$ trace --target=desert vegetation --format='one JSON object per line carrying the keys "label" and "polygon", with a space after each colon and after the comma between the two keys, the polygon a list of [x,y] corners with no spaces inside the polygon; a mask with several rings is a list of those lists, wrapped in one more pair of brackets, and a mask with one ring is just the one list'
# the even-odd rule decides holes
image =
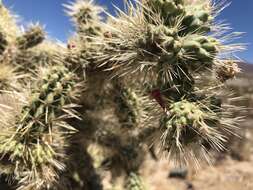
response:
{"label": "desert vegetation", "polygon": [[[233,82],[235,77],[240,71],[240,62],[234,53],[243,50],[242,44],[233,43],[233,39],[239,37],[240,33],[231,31],[227,24],[217,21],[216,18],[228,4],[209,0],[143,0],[126,3],[126,10],[116,9],[116,16],[110,14],[103,8],[90,0],[77,0],[64,6],[75,27],[76,31],[69,39],[67,44],[62,44],[48,38],[42,26],[38,24],[29,24],[23,31],[16,21],[16,16],[0,2],[0,164],[1,184],[4,189],[31,190],[91,190],[114,189],[141,190],[149,189],[146,164],[152,160],[166,159],[179,167],[191,166],[194,170],[201,168],[203,163],[215,164],[215,160],[222,155],[230,153],[226,151],[240,132],[241,113],[244,109],[240,97],[245,88]],[[156,167],[154,161],[150,166]]]}

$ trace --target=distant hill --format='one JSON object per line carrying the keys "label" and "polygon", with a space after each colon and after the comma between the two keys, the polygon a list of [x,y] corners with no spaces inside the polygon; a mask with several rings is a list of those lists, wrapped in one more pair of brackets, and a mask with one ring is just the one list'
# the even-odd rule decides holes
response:
{"label": "distant hill", "polygon": [[253,64],[242,62],[238,64],[240,65],[239,66],[242,70],[242,75],[246,74],[248,74],[246,75],[251,74],[253,78]]}

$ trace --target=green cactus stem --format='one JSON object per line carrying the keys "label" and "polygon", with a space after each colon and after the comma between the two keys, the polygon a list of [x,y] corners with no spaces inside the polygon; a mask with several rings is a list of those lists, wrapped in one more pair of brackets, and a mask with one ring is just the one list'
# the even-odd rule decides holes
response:
{"label": "green cactus stem", "polygon": [[134,174],[133,172],[129,174],[126,184],[126,189],[129,190],[146,190],[146,189],[140,176],[135,173]]}
{"label": "green cactus stem", "polygon": [[65,166],[59,162],[63,159],[65,143],[63,134],[74,132],[74,128],[64,122],[64,118],[69,118],[75,115],[72,111],[73,106],[70,107],[72,99],[76,97],[75,90],[77,78],[71,71],[70,73],[64,65],[47,67],[42,73],[41,78],[36,82],[35,87],[32,91],[28,104],[23,106],[21,110],[21,115],[17,116],[15,126],[15,128],[12,127],[13,133],[9,132],[1,134],[1,145],[0,151],[4,159],[8,159],[13,168],[13,172],[15,175],[15,179],[19,181],[20,188],[25,189],[26,187],[37,188],[45,187],[55,182],[58,176],[57,174],[57,170],[63,170]]}
{"label": "green cactus stem", "polygon": [[18,48],[22,50],[31,48],[41,43],[45,38],[45,34],[42,28],[38,25],[33,25],[35,26],[31,26],[22,36],[20,36],[16,39]]}

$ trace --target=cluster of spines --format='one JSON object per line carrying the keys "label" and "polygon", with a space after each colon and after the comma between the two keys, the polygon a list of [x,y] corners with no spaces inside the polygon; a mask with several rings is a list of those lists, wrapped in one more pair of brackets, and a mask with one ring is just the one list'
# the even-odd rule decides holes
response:
{"label": "cluster of spines", "polygon": [[3,5],[2,1],[0,1],[0,13],[1,17],[0,18],[0,29],[3,34],[5,34],[6,38],[8,42],[10,41],[14,41],[16,36],[19,34],[19,30],[16,24],[16,20],[17,16],[13,14],[12,13],[12,12]]}
{"label": "cluster of spines", "polygon": [[[187,1],[181,0],[147,0],[146,3],[150,8],[152,12],[158,13],[160,17],[163,21],[165,25],[171,26],[172,25],[176,23],[178,18],[182,19],[182,31],[180,31],[181,34],[192,33],[197,32],[195,31],[202,32],[209,32],[211,29],[210,24],[213,19],[212,10],[212,6],[210,2],[206,2],[192,3],[188,3]],[[152,20],[152,17],[148,17],[151,15],[147,14],[148,19]]]}
{"label": "cluster of spines", "polygon": [[[207,94],[195,85],[196,74],[199,78],[202,73],[210,73],[218,67],[217,57],[224,47],[221,41],[213,36],[208,34],[213,28],[214,8],[211,2],[189,3],[185,1],[169,0],[162,1],[156,0],[137,2],[137,10],[133,4],[129,3],[129,15],[119,11],[119,18],[111,17],[103,37],[99,36],[95,38],[104,45],[100,52],[94,57],[94,61],[101,65],[100,66],[108,71],[116,71],[116,76],[121,76],[120,80],[129,80],[130,76],[123,79],[125,75],[132,75],[140,87],[143,85],[138,82],[138,77],[145,80],[145,86],[148,82],[150,87],[148,91],[144,88],[145,93],[151,93],[152,97],[155,90],[160,92],[153,97],[162,108],[164,112],[160,111],[162,117],[159,130],[163,132],[162,137],[162,150],[170,154],[179,161],[186,163],[188,159],[197,155],[200,153],[203,158],[208,161],[208,153],[203,145],[204,141],[210,143],[214,148],[219,150],[224,148],[222,144],[225,140],[224,136],[220,134],[219,130],[220,114],[222,110],[221,105],[215,105],[211,100],[216,94]],[[133,103],[128,93],[120,88],[116,88],[119,94],[114,101],[118,104],[118,108],[123,108],[124,112],[133,113],[133,110],[137,110],[138,106],[128,103]],[[157,133],[156,127],[148,127],[143,129],[139,134],[142,139],[147,139]],[[131,114],[125,116],[117,110],[121,124],[129,123],[132,119]],[[186,107],[186,113],[181,114],[180,109],[175,111],[173,106],[180,104]],[[112,149],[119,149],[119,154],[110,159],[121,159],[121,150],[120,146],[113,146]],[[224,73],[220,72],[216,75],[228,75],[228,65],[224,65],[223,69]],[[110,138],[105,144],[101,140],[101,145],[109,146],[110,142]],[[192,112],[192,118],[187,117],[187,111]],[[80,31],[79,36],[86,37]],[[133,91],[129,87],[127,91]],[[130,164],[131,160],[126,159]],[[105,137],[111,133],[106,133]],[[229,75],[231,78],[234,73]]]}
{"label": "cluster of spines", "polygon": [[[150,10],[151,11],[158,13],[159,13],[160,17],[164,19],[165,19],[164,23],[170,24],[172,23],[174,18],[183,14],[185,10],[184,9],[184,0],[149,0],[145,1]],[[147,16],[150,19],[152,19],[148,13]]]}
{"label": "cluster of spines", "polygon": [[[71,96],[73,96],[74,89],[76,82],[76,77],[74,73],[68,71],[68,69],[64,66],[57,66],[50,68],[45,69],[44,73],[41,80],[36,84],[41,87],[38,89],[34,89],[32,93],[31,100],[26,109],[25,107],[23,113],[26,119],[23,119],[23,124],[25,125],[29,123],[31,118],[36,118],[36,120],[43,118],[45,124],[54,120],[56,114],[62,109],[64,105],[70,103]],[[28,120],[28,122],[24,121]],[[45,127],[40,126],[43,128]]]}
{"label": "cluster of spines", "polygon": [[145,116],[145,102],[144,98],[133,89],[129,88],[118,82],[115,82],[114,88],[115,94],[114,102],[116,103],[116,112],[115,112],[118,117],[121,127],[126,128],[132,129],[140,127],[142,120]]}
{"label": "cluster of spines", "polygon": [[201,33],[206,32],[210,32],[211,30],[211,26],[214,19],[214,15],[212,15],[213,8],[211,4],[211,2],[206,2],[202,1],[202,2],[187,5],[185,9],[185,13],[184,18],[182,22],[183,27],[183,32],[187,33],[191,32],[195,32],[197,31]]}
{"label": "cluster of spines", "polygon": [[[161,128],[164,132],[162,138],[162,144],[169,153],[169,155],[185,162],[190,161],[194,161],[195,158],[190,158],[196,155],[200,152],[208,155],[204,146],[201,145],[207,142],[215,149],[219,150],[223,150],[224,148],[223,144],[225,140],[224,136],[219,133],[219,128],[217,125],[219,118],[217,114],[219,108],[217,107],[212,110],[203,103],[199,102],[190,102],[187,100],[180,100],[182,101],[175,102],[170,105],[168,109],[168,114],[164,116],[161,120]],[[192,148],[192,153],[193,153],[190,157],[184,150],[195,146],[197,144],[197,149]],[[202,158],[207,159],[207,158],[204,157]]]}
{"label": "cluster of spines", "polygon": [[64,5],[69,16],[71,16],[76,26],[78,33],[83,35],[78,36],[87,40],[87,37],[95,36],[100,34],[101,32],[101,27],[100,23],[101,19],[102,19],[100,15],[103,11],[102,7],[94,5],[92,1],[88,0],[82,1],[84,0],[79,0],[75,2],[72,2],[74,3]]}
{"label": "cluster of spines", "polygon": [[[31,59],[34,57],[34,53],[29,53],[30,49],[36,47],[44,41],[45,37],[45,33],[42,27],[37,24],[35,25],[31,25],[27,31],[23,32],[16,26],[16,21],[13,14],[11,14],[1,3],[0,12],[1,17],[0,30],[0,43],[1,41],[0,50],[0,63],[2,67],[1,76],[1,91],[16,90],[21,90],[18,88],[22,88],[23,79],[24,73],[19,73],[16,71],[27,71],[31,68],[35,68],[36,63],[29,64]],[[28,53],[30,56],[25,57]]]}
{"label": "cluster of spines", "polygon": [[194,34],[182,36],[178,35],[179,29],[175,28],[170,28],[166,26],[162,25],[157,26],[155,25],[149,25],[148,36],[140,41],[138,45],[148,52],[145,54],[156,54],[159,58],[158,62],[159,62],[161,69],[167,65],[171,67],[185,67],[195,70],[210,68],[214,65],[213,61],[218,52],[220,44],[218,40],[214,38],[198,34]]}
{"label": "cluster of spines", "polygon": [[[183,122],[184,129],[190,128],[194,129],[194,124],[198,123],[199,127],[200,138],[193,138],[191,145],[193,148],[194,140],[200,149],[203,147],[201,142],[206,141],[213,145],[218,145],[213,147],[219,150],[222,146],[224,139],[217,128],[221,127],[222,120],[227,118],[220,118],[220,112],[224,111],[221,105],[214,105],[211,99],[216,96],[219,98],[216,92],[206,92],[207,87],[198,85],[198,81],[206,74],[212,76],[214,72],[217,77],[210,77],[206,83],[212,89],[218,89],[219,85],[230,78],[233,78],[237,71],[235,62],[228,64],[231,61],[221,60],[218,58],[229,45],[224,45],[222,40],[211,33],[214,29],[214,25],[213,20],[216,15],[214,6],[211,1],[206,2],[200,1],[191,3],[183,0],[147,0],[134,5],[129,2],[129,15],[119,11],[119,18],[111,16],[112,22],[108,24],[108,29],[112,34],[110,38],[105,39],[105,48],[101,57],[102,66],[116,72],[116,76],[132,75],[138,82],[138,78],[145,81],[149,88],[145,93],[152,93],[158,91],[154,98],[161,107],[164,112],[160,117],[174,118],[181,113],[173,112],[171,105],[175,105],[184,101],[188,102],[190,106],[202,104],[200,111],[203,117],[203,122],[199,122],[196,118],[188,119],[185,117],[174,122]],[[166,130],[162,135],[163,139],[170,139],[162,142],[164,152],[173,153],[167,148],[175,137],[177,146],[173,146],[174,152],[182,152],[179,154],[186,154],[186,146],[182,146],[180,141],[189,140],[188,136],[180,137],[180,124],[174,125],[173,130]],[[187,134],[191,135],[191,130],[182,130]],[[205,118],[212,118],[205,122]],[[142,89],[145,91],[145,85]],[[133,27],[139,25],[141,27]]]}
{"label": "cluster of spines", "polygon": [[36,46],[42,42],[45,38],[44,30],[39,25],[35,25],[31,27],[21,36],[17,37],[16,41],[18,48],[23,50],[24,49],[28,49],[33,47]]}
{"label": "cluster of spines", "polygon": [[126,189],[129,190],[144,190],[146,189],[141,178],[138,174],[132,172],[131,174],[130,172],[126,185]]}
{"label": "cluster of spines", "polygon": [[59,160],[63,160],[64,148],[67,146],[66,141],[66,134],[74,132],[74,128],[64,121],[64,119],[74,117],[75,114],[71,110],[73,106],[67,106],[71,104],[72,98],[75,98],[75,87],[77,83],[77,78],[74,73],[70,72],[63,64],[46,68],[37,82],[33,88],[27,104],[23,106],[20,115],[16,115],[16,121],[15,126],[12,127],[12,134],[7,127],[6,136],[3,135],[1,143],[1,155],[6,159],[8,159],[13,168],[12,173],[17,181],[19,182],[21,189],[26,189],[25,185],[31,188],[44,188],[55,182],[57,178],[58,169],[63,171],[64,167]]}

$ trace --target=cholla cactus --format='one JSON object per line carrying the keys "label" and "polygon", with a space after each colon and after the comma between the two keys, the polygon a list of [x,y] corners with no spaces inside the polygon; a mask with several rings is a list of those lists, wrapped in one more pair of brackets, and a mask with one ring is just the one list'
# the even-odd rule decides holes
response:
{"label": "cholla cactus", "polygon": [[[2,119],[3,130],[1,134],[1,146],[0,151],[3,159],[9,162],[13,163],[10,173],[11,174],[15,173],[15,179],[20,180],[21,189],[30,189],[50,186],[50,181],[54,182],[57,177],[57,170],[63,170],[64,166],[59,160],[64,159],[64,148],[67,147],[66,141],[67,133],[73,132],[75,129],[65,122],[64,119],[72,117],[76,115],[70,110],[74,108],[71,104],[71,98],[75,98],[76,95],[75,90],[77,77],[72,73],[68,71],[66,67],[58,65],[46,68],[42,72],[38,74],[38,81],[35,82],[36,87],[33,87],[27,101],[20,105],[19,112],[10,120],[9,116]],[[7,109],[14,109],[16,108],[10,107]]]}
{"label": "cholla cactus", "polygon": [[35,54],[30,52],[35,50],[31,50],[36,47],[41,43],[42,43],[45,37],[45,34],[42,28],[38,24],[34,25],[30,25],[28,31],[22,32],[21,28],[20,30],[16,24],[15,16],[11,14],[11,12],[3,6],[2,2],[0,5],[0,13],[1,17],[0,24],[0,37],[1,41],[0,56],[0,63],[2,68],[1,73],[1,91],[15,90],[22,89],[22,85],[24,78],[24,73],[20,71],[27,71],[31,69],[29,68],[35,69],[34,65],[38,63],[34,62],[29,61],[34,58]]}
{"label": "cholla cactus", "polygon": [[[107,24],[111,34],[111,38],[106,38],[104,51],[98,57],[101,66],[106,67],[114,72],[116,76],[122,76],[121,80],[129,80],[129,75],[132,75],[132,79],[139,85],[144,81],[143,91],[146,89],[146,94],[150,93],[160,106],[163,111],[161,114],[161,138],[162,150],[169,153],[170,157],[176,157],[176,160],[182,162],[189,162],[184,156],[193,158],[199,154],[193,151],[198,143],[197,150],[200,150],[204,141],[209,142],[214,148],[219,150],[223,149],[222,142],[226,140],[221,131],[230,128],[230,123],[225,125],[227,119],[223,113],[224,109],[224,105],[220,104],[216,104],[219,100],[219,86],[223,85],[224,79],[233,78],[238,69],[235,65],[235,61],[230,60],[230,53],[231,47],[239,48],[238,44],[228,44],[224,42],[225,37],[219,37],[223,26],[216,26],[214,22],[215,17],[222,8],[215,4],[209,1],[202,1],[192,2],[184,0],[180,1],[172,0],[161,1],[157,0],[145,0],[147,1],[137,2],[137,9],[134,4],[129,3],[129,14],[121,12],[119,17],[111,17],[112,21]],[[201,155],[208,160],[206,149],[204,148]],[[200,79],[205,80],[205,84],[202,83]],[[210,75],[208,79],[203,75]],[[145,88],[148,84],[149,88]],[[231,61],[233,65],[229,64]]]}
{"label": "cholla cactus", "polygon": [[138,175],[134,173],[130,173],[129,178],[128,176],[128,181],[126,187],[127,185],[126,189],[129,190],[144,190],[147,188],[145,188],[141,179],[139,175],[138,177]]}
{"label": "cholla cactus", "polygon": [[102,18],[100,14],[102,13],[103,9],[99,6],[95,6],[92,1],[85,1],[79,0],[69,5],[64,5],[66,6],[68,15],[71,16],[77,28],[77,31],[85,36],[86,35],[97,35],[101,30],[100,25],[100,21]]}
{"label": "cholla cactus", "polygon": [[[30,26],[24,33],[18,29],[14,18],[1,3],[0,10],[0,89],[0,122],[0,162],[1,172],[14,182],[13,186],[21,190],[68,189],[103,189],[99,170],[108,169],[114,178],[122,175],[126,178],[125,189],[145,189],[140,179],[139,171],[150,146],[157,147],[171,159],[184,165],[194,160],[198,165],[198,160],[210,161],[206,144],[218,151],[223,150],[226,139],[226,133],[232,133],[237,123],[237,118],[232,118],[230,113],[235,107],[224,104],[220,94],[229,79],[233,78],[239,70],[237,62],[231,53],[241,49],[240,44],[229,44],[225,41],[232,36],[237,37],[238,33],[222,36],[225,25],[215,25],[215,18],[225,5],[203,0],[145,0],[126,3],[127,12],[118,10],[118,17],[109,15],[107,21],[103,21],[102,13],[104,9],[87,0],[78,0],[65,6],[76,27],[76,33],[70,38],[66,48],[45,38],[45,32],[38,24]],[[99,157],[90,150],[94,148],[100,153]]]}
{"label": "cholla cactus", "polygon": [[220,150],[224,149],[223,144],[225,141],[225,137],[218,132],[218,128],[216,126],[219,122],[219,118],[214,110],[210,110],[206,105],[200,102],[190,102],[186,100],[182,100],[177,102],[172,103],[169,108],[169,115],[166,115],[161,121],[161,127],[164,132],[162,138],[162,144],[164,148],[168,152],[171,157],[175,156],[175,160],[182,160],[183,157],[186,161],[196,157],[194,155],[203,156],[202,160],[206,159],[206,155],[205,148],[203,145],[204,141],[206,141],[215,149]]}
{"label": "cholla cactus", "polygon": [[33,26],[21,36],[20,36],[16,39],[17,41],[17,45],[19,49],[28,49],[33,47],[39,44],[43,41],[45,37],[43,29],[38,25],[36,26],[37,25]]}
{"label": "cholla cactus", "polygon": [[[1,18],[5,19],[1,24],[1,28],[4,28],[2,37],[3,45],[0,62],[1,64],[1,114],[1,135],[0,133],[1,145],[0,151],[1,157],[1,172],[8,176],[17,185],[19,189],[38,189],[51,188],[54,183],[59,179],[59,172],[65,169],[65,154],[70,143],[68,141],[69,135],[75,132],[75,128],[66,122],[71,118],[79,118],[75,112],[75,102],[79,94],[79,90],[83,89],[77,74],[68,68],[69,66],[64,60],[64,53],[59,45],[54,45],[50,42],[45,42],[42,46],[41,44],[45,37],[43,30],[39,25],[32,25],[26,32],[22,33],[15,25],[15,21],[8,18],[12,18],[8,10],[1,5]],[[6,30],[5,27],[13,25],[16,30]]]}

